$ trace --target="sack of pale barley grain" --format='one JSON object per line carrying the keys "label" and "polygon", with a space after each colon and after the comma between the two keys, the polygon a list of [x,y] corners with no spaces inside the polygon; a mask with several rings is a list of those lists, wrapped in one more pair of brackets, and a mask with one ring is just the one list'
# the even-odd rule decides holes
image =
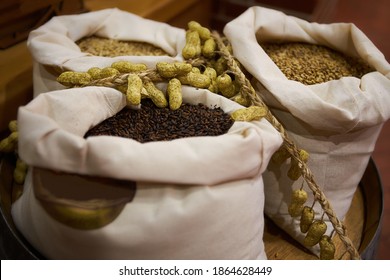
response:
{"label": "sack of pale barley grain", "polygon": [[[383,55],[362,31],[352,24],[344,23],[322,24],[309,22],[274,10],[261,7],[252,7],[225,26],[224,33],[232,46],[234,55],[241,64],[252,76],[252,83],[257,92],[286,130],[288,135],[300,149],[304,149],[309,153],[308,166],[313,174],[316,182],[326,196],[338,218],[343,220],[371,155],[383,124],[390,116],[390,66]],[[290,158],[284,162],[277,164],[272,159],[264,175],[265,189],[265,214],[297,240],[304,244],[306,235],[300,228],[301,216],[291,217],[288,208],[291,203],[292,191],[302,188],[310,194],[305,204],[315,210],[315,219],[326,221],[327,227],[326,235],[334,231],[331,223],[318,202],[314,203],[314,197],[302,178],[292,179],[287,175],[291,165]],[[317,253],[318,245],[307,247]]]}
{"label": "sack of pale barley grain", "polygon": [[158,61],[165,61],[169,62],[182,60],[181,51],[185,43],[185,31],[167,24],[143,18],[134,14],[114,8],[75,15],[57,16],[30,33],[27,44],[34,61],[33,73],[34,89],[34,97],[41,93],[65,88],[55,81],[59,74],[67,70],[84,72],[93,67],[107,68],[117,61],[128,61],[145,64],[152,69]]}

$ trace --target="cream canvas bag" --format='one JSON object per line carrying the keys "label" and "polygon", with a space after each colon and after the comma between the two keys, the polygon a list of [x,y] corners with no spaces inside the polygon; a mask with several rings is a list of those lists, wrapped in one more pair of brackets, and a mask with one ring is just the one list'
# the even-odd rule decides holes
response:
{"label": "cream canvas bag", "polygon": [[[236,121],[227,133],[216,137],[192,137],[166,141],[151,142],[142,144],[134,140],[118,137],[103,136],[83,138],[88,129],[121,110],[127,104],[124,95],[114,89],[102,87],[86,87],[61,90],[41,94],[28,104],[20,108],[18,116],[19,134],[19,156],[31,167],[25,182],[22,196],[12,205],[12,215],[17,227],[32,245],[46,257],[52,259],[266,259],[263,241],[264,219],[263,214],[264,196],[262,175],[272,154],[279,148],[282,142],[280,135],[266,120],[247,122]],[[55,182],[56,172],[65,173],[125,180],[129,188],[136,186],[134,197],[128,200],[118,216],[106,225],[92,229],[75,228],[52,217],[37,197],[37,189],[40,178],[34,178],[34,171],[39,168],[50,169],[54,174],[51,182]],[[211,107],[217,106],[230,113],[243,106],[208,91],[183,86],[183,102],[191,104],[201,103]],[[74,184],[82,184],[84,178],[75,179]]]}
{"label": "cream canvas bag", "polygon": [[[150,68],[154,68],[156,63],[160,61],[170,62],[182,60],[181,51],[185,43],[185,31],[167,24],[143,18],[134,14],[114,8],[76,15],[57,16],[30,33],[27,44],[34,61],[33,69],[34,97],[41,93],[65,88],[56,81],[57,76],[65,70],[85,72],[92,67],[107,67],[117,61],[130,61],[134,63],[144,63]],[[75,42],[81,39],[93,35],[110,39],[148,43],[160,48],[169,55],[157,56],[150,55],[134,56],[125,56],[109,57],[97,56],[82,52]]]}
{"label": "cream canvas bag", "polygon": [[[259,7],[252,7],[225,26],[224,33],[232,45],[234,55],[242,65],[253,77],[252,83],[257,92],[269,107],[298,147],[309,152],[308,166],[314,175],[316,181],[329,201],[339,219],[343,220],[349,208],[354,194],[372,153],[383,123],[388,120],[390,113],[390,66],[383,55],[361,30],[352,24],[343,23],[325,24],[311,23],[275,10]],[[360,78],[348,77],[308,86],[296,81],[288,80],[260,46],[259,41],[300,42],[323,45],[339,51],[347,55],[360,57],[376,70]],[[292,190],[303,188],[310,194],[306,205],[310,207],[313,203],[313,196],[301,178],[296,181],[290,180],[286,175],[290,165],[289,160],[280,166],[271,162],[263,175],[265,184],[265,214],[297,240],[302,242],[305,236],[300,230],[300,217],[292,218],[288,212]],[[323,212],[322,207],[317,202],[314,206],[317,219],[321,219]],[[333,228],[326,214],[324,218],[328,226],[327,234],[331,233]],[[318,247],[309,247],[317,252]]]}

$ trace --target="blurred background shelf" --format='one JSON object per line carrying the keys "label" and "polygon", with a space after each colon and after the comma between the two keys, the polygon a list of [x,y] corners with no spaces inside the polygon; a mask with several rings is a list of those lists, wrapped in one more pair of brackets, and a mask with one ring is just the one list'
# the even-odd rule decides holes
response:
{"label": "blurred background shelf", "polygon": [[210,20],[212,0],[187,0],[183,1],[171,0],[162,0],[158,1],[154,0],[130,1],[122,0],[102,0],[98,1],[94,0],[84,0],[85,8],[90,11],[116,7],[119,9],[131,12],[145,18],[167,23],[173,26],[184,28],[186,27],[188,21],[193,19],[204,25],[209,25]]}

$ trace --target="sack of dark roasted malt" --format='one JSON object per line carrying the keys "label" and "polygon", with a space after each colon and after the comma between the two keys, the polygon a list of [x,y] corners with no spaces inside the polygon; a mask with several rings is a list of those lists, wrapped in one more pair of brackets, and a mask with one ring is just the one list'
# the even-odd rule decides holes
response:
{"label": "sack of dark roasted malt", "polygon": [[[274,10],[261,7],[252,7],[225,26],[224,33],[232,45],[234,55],[245,69],[253,76],[252,82],[258,94],[265,102],[286,130],[288,135],[300,149],[305,150],[309,155],[307,163],[314,177],[338,217],[342,221],[351,205],[352,199],[365,170],[383,124],[390,118],[390,66],[384,56],[365,34],[353,24],[345,23],[320,24],[303,20]],[[319,245],[314,246],[308,241],[306,229],[301,228],[301,215],[297,206],[306,206],[314,210],[315,220],[324,220],[328,226],[325,234],[331,235],[334,228],[320,204],[315,199],[299,172],[297,177],[289,171],[292,164],[286,155],[284,163],[279,154],[270,163],[264,175],[265,189],[265,214],[297,240],[312,250],[318,252]],[[295,203],[291,192],[304,189],[308,194],[308,198],[304,205]]]}
{"label": "sack of dark roasted malt", "polygon": [[264,221],[264,187],[262,177],[272,154],[280,147],[282,140],[278,133],[266,119],[250,121],[232,121],[230,114],[243,107],[234,102],[206,90],[183,86],[183,105],[175,111],[165,108],[158,108],[148,100],[143,100],[139,109],[132,109],[126,106],[126,96],[114,89],[105,87],[75,88],[42,93],[28,104],[19,109],[18,122],[19,132],[18,153],[21,159],[30,166],[24,185],[23,194],[12,206],[12,216],[17,228],[32,245],[45,257],[51,259],[266,259],[263,241]]}

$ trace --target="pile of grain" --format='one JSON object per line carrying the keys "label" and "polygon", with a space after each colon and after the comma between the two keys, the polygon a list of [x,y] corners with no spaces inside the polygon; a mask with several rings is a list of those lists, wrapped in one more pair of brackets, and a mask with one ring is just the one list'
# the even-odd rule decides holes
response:
{"label": "pile of grain", "polygon": [[101,135],[105,135],[116,136],[134,139],[142,143],[153,141],[164,141],[187,137],[204,136],[217,136],[226,133],[234,123],[232,118],[220,108],[210,108],[201,104],[196,105],[184,104],[177,110],[171,110],[168,108],[159,108],[154,105],[150,99],[143,99],[139,110],[130,109],[126,107],[112,117],[105,120],[91,129],[86,133],[85,137]]}
{"label": "pile of grain", "polygon": [[142,42],[126,41],[122,41],[111,39],[93,36],[83,38],[76,42],[82,52],[86,52],[96,56],[112,57],[121,56],[143,56],[147,55],[152,56],[157,56],[168,55],[165,51],[160,48],[148,43]]}
{"label": "pile of grain", "polygon": [[374,71],[370,66],[361,59],[347,56],[339,52],[324,46],[305,43],[261,43],[262,47],[271,59],[278,67],[288,79],[300,82],[307,85],[316,84],[351,76],[360,78],[367,73]]}

